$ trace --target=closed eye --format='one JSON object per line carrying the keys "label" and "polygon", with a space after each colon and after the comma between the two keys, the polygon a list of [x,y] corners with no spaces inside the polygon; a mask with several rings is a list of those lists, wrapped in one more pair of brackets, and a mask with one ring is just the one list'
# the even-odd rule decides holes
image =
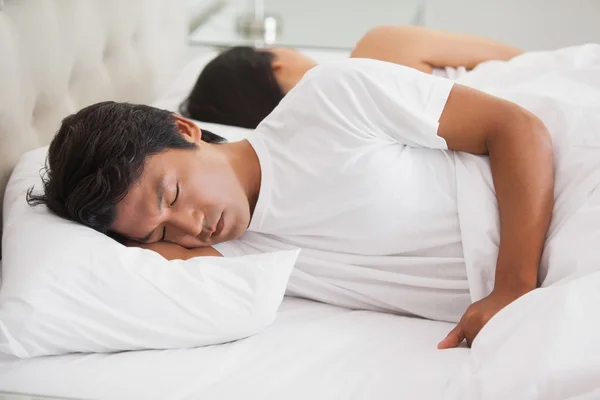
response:
{"label": "closed eye", "polygon": [[[179,183],[177,183],[176,188],[176,192],[174,200],[170,203],[169,207],[172,207],[176,202],[179,196],[180,191],[179,188]],[[166,237],[166,227],[167,226],[163,227],[163,233],[161,238],[160,241],[165,241]]]}
{"label": "closed eye", "polygon": [[180,191],[179,188],[179,183],[177,183],[176,188],[176,194],[174,199],[170,205],[171,208],[176,202],[179,196]]}

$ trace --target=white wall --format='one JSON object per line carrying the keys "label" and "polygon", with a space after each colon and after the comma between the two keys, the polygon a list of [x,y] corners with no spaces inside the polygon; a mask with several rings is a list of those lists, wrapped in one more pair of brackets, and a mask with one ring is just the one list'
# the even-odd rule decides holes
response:
{"label": "white wall", "polygon": [[[589,42],[600,42],[600,0],[264,0],[266,12],[281,16],[282,32],[279,38],[280,44],[298,47],[336,47],[350,49],[368,29],[381,24],[408,24],[419,23],[433,28],[480,35],[509,43],[527,50],[550,49]],[[193,35],[200,42],[220,42],[231,45],[244,39],[235,32],[235,18],[253,6],[253,0],[227,0],[227,5]],[[192,1],[212,2],[218,0],[187,0]],[[419,10],[424,11],[419,19]]]}
{"label": "white wall", "polygon": [[440,29],[480,35],[515,45],[525,50],[548,49],[591,42],[600,43],[600,0],[426,0],[424,19],[425,26]]}
{"label": "white wall", "polygon": [[325,47],[338,47],[351,49],[362,36],[371,28],[378,25],[389,24],[404,25],[414,23],[415,15],[422,0],[264,0],[267,11],[282,16],[284,42],[299,46],[306,45],[317,45]]}

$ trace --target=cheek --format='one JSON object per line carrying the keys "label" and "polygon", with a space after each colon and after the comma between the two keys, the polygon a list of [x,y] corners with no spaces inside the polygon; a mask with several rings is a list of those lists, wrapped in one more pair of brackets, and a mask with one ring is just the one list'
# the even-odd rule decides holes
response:
{"label": "cheek", "polygon": [[119,234],[126,237],[140,237],[144,235],[144,233],[153,229],[153,224],[152,215],[145,212],[144,207],[128,201],[130,199],[124,199],[116,205],[116,215],[110,229]]}
{"label": "cheek", "polygon": [[215,174],[203,172],[204,173],[191,174],[182,184],[186,192],[185,201],[192,205],[209,206],[219,203],[219,199],[223,197],[221,193],[222,189],[222,185],[218,183],[222,180]]}
{"label": "cheek", "polygon": [[235,220],[231,223],[231,228],[228,233],[226,240],[234,240],[240,238],[247,229],[250,222],[250,214],[247,206],[238,208],[237,213],[235,216]]}
{"label": "cheek", "polygon": [[240,199],[246,199],[245,194],[237,179],[232,173],[218,171],[214,173],[206,173],[201,176],[193,177],[191,183],[190,200],[204,206],[214,206],[218,208],[226,207],[230,207],[237,204]]}
{"label": "cheek", "polygon": [[[226,166],[216,163],[212,164],[197,165],[187,170],[191,172],[181,179],[186,191],[185,198],[185,203],[208,214],[219,213],[226,209],[230,216],[231,229],[228,230],[228,236],[236,235],[227,239],[230,240],[239,237],[245,230],[249,221],[249,209],[248,200],[243,189],[234,173]],[[202,171],[198,173],[193,173],[190,171]],[[238,225],[242,225],[241,229]]]}

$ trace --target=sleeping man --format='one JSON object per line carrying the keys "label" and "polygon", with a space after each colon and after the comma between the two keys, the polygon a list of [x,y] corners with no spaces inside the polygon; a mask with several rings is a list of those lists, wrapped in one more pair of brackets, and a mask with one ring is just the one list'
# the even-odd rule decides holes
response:
{"label": "sleeping man", "polygon": [[[566,151],[550,126],[556,119],[558,105],[549,100],[574,92],[544,81],[528,91],[506,92],[502,98],[403,66],[366,59],[354,59],[312,69],[246,140],[231,143],[170,112],[142,105],[108,102],[95,104],[65,118],[50,147],[43,194],[28,193],[30,204],[44,203],[55,213],[132,244],[158,252],[167,259],[186,259],[199,256],[234,256],[296,248],[302,249],[286,293],[353,308],[385,311],[459,323],[438,347],[456,347],[465,339],[468,345],[492,316],[519,297],[535,289],[555,201],[563,204],[570,187],[554,191],[554,168],[558,179],[563,161],[553,167],[553,151],[568,161],[579,153]],[[595,168],[581,172],[589,185],[597,186],[600,181]],[[481,288],[473,289],[483,275],[476,270],[493,271]],[[531,111],[507,99],[511,93],[535,111]],[[561,134],[568,132],[572,124],[560,125]],[[591,158],[600,160],[600,145]],[[544,103],[540,118],[535,105]]]}

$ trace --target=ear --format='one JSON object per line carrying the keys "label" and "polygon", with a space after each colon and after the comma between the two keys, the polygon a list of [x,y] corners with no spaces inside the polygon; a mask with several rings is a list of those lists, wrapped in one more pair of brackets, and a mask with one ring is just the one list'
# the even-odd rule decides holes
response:
{"label": "ear", "polygon": [[199,127],[191,121],[174,113],[173,116],[175,119],[177,128],[179,132],[187,141],[199,144],[201,141],[202,133]]}
{"label": "ear", "polygon": [[275,74],[279,73],[283,70],[284,66],[282,62],[275,59],[272,64],[272,69]]}

